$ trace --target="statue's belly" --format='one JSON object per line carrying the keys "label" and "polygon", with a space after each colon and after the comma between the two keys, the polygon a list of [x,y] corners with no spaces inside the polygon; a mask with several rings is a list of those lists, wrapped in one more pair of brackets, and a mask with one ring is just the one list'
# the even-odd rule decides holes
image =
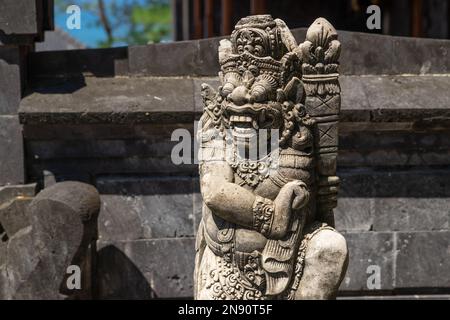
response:
{"label": "statue's belly", "polygon": [[[239,226],[235,226],[235,250],[237,251],[250,253],[256,250],[261,252],[263,250],[267,240],[263,235],[256,231],[248,229]],[[213,214],[208,208],[204,215],[203,215],[205,230],[208,234],[210,239],[219,244],[218,235],[219,231],[230,226],[231,225],[227,223],[222,219]]]}

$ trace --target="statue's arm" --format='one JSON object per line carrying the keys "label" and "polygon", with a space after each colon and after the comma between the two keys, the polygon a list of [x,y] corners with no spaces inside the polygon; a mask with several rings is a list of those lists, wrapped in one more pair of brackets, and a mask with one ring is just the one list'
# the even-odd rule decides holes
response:
{"label": "statue's arm", "polygon": [[202,196],[205,203],[215,214],[225,220],[257,231],[269,238],[277,239],[281,238],[285,235],[289,225],[291,214],[293,208],[297,209],[303,206],[309,199],[309,194],[300,181],[294,181],[287,184],[281,189],[275,201],[255,195],[253,192],[233,183],[233,172],[229,165],[224,161],[216,161],[201,164],[200,168],[201,190]]}
{"label": "statue's arm", "polygon": [[204,202],[214,213],[223,219],[236,224],[250,228],[253,228],[253,207],[256,197],[251,191],[233,183],[233,172],[230,166],[224,161],[216,161],[212,162],[206,162],[201,164],[200,169],[201,191]]}

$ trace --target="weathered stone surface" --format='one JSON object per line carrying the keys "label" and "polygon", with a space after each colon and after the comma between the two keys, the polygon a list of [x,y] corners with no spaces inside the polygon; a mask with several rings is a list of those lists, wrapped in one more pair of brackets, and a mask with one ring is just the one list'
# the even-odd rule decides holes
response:
{"label": "weathered stone surface", "polygon": [[341,180],[338,197],[338,207],[334,210],[336,229],[340,231],[368,231],[372,229],[375,191],[373,187],[373,178],[371,172],[365,172],[339,171],[338,173]]}
{"label": "weathered stone surface", "polygon": [[[340,40],[346,49],[342,51],[341,73],[345,75],[408,74],[420,74],[449,73],[450,67],[442,58],[447,55],[450,47],[449,40],[420,39],[403,37],[396,37],[374,34],[340,31]],[[129,47],[128,60],[131,74],[159,76],[180,76],[193,75],[216,76],[218,71],[217,56],[217,47],[221,38],[211,38],[201,40],[187,41],[165,44],[152,44],[144,46]],[[299,44],[305,39],[306,29],[300,28],[291,31]]]}
{"label": "weathered stone surface", "polygon": [[169,239],[151,240],[98,242],[98,264],[97,275],[99,299],[137,299],[160,298],[189,298],[193,296],[193,271],[195,250],[194,249],[194,238],[185,238],[181,239]]}
{"label": "weathered stone surface", "polygon": [[0,185],[11,184],[19,184],[24,182],[24,158],[22,140],[21,127],[18,121],[18,116],[0,116]]}
{"label": "weathered stone surface", "polygon": [[[11,299],[61,299],[69,297],[88,298],[92,296],[91,259],[91,243],[97,238],[97,217],[100,206],[98,194],[92,186],[76,182],[62,182],[41,191],[33,200],[28,207],[31,224],[15,233],[8,241],[7,250],[7,258],[2,266],[2,278],[0,283],[7,283],[2,289],[2,298]],[[65,271],[69,265],[79,266],[81,270],[81,290],[68,289],[66,282],[68,275]]]}
{"label": "weathered stone surface", "polygon": [[[199,166],[201,193],[203,197],[203,222],[197,232],[199,241],[196,254],[195,299],[248,300],[261,298],[274,299],[334,299],[347,267],[348,252],[345,240],[338,232],[322,223],[332,224],[338,184],[336,165],[340,95],[338,76],[338,64],[340,44],[333,26],[323,18],[317,18],[308,30],[305,42],[297,46],[292,35],[279,20],[274,21],[270,15],[257,15],[240,19],[230,39],[221,40],[218,49],[218,59],[222,72],[219,89],[209,85],[201,86],[201,100],[203,104],[202,129],[200,149],[206,153]],[[257,150],[256,139],[264,139],[259,128],[279,129],[282,134],[279,145],[279,166],[270,168],[272,153],[252,157],[248,155]],[[302,64],[297,63],[295,49],[303,54]],[[310,177],[317,177],[318,187],[312,187]],[[327,59],[311,52],[327,51]],[[223,159],[228,152],[235,150],[235,157]],[[195,205],[195,217],[199,216],[199,205]],[[295,73],[302,74],[302,83],[295,77]],[[207,154],[221,157],[219,162]],[[238,149],[248,151],[236,156]],[[281,39],[273,35],[283,33]],[[301,252],[297,252],[297,246],[302,247]],[[200,104],[198,95],[195,104]],[[232,150],[225,149],[231,144]],[[198,192],[194,200],[198,202]]]}
{"label": "weathered stone surface", "polygon": [[200,191],[200,182],[198,178],[193,178],[193,208],[194,228],[194,234],[197,234],[199,224],[201,220],[202,216],[202,212],[203,202],[202,197]]}
{"label": "weathered stone surface", "polygon": [[87,77],[74,80],[63,79],[53,80],[49,84],[44,82],[31,90],[30,95],[22,99],[19,114],[23,123],[107,123],[111,122],[116,123],[163,122],[167,123],[174,122],[192,122],[194,109],[193,83],[191,79],[179,78],[144,78],[131,80],[126,78],[93,78]]}
{"label": "weathered stone surface", "polygon": [[81,50],[52,51],[42,52],[35,52],[30,54],[29,73],[31,77],[38,81],[48,77],[59,77],[66,78],[83,75],[87,76],[92,75],[98,77],[111,77],[124,75],[128,74],[127,47],[119,47],[117,48],[87,49]]}
{"label": "weathered stone surface", "polygon": [[[131,78],[82,78],[78,77],[44,81],[40,81],[38,86],[31,89],[28,96],[21,101],[20,112],[21,122],[29,124],[44,123],[114,123],[122,124],[141,123],[190,123],[202,113],[203,109],[199,88],[202,83],[207,83],[213,87],[218,85],[218,78],[159,78],[155,77]],[[432,124],[447,127],[450,120],[450,111],[447,107],[450,103],[450,98],[445,93],[450,84],[450,77],[446,76],[397,76],[340,76],[342,92],[341,122],[412,122],[416,128],[428,128]],[[107,92],[114,92],[114,95],[106,95]]]}
{"label": "weathered stone surface", "polygon": [[392,166],[424,166],[448,165],[450,157],[450,130],[413,132],[411,129],[399,127],[396,131],[394,127],[385,131],[381,125],[379,130],[361,129],[350,131],[340,130],[340,152],[338,160],[340,166],[345,167]]}
{"label": "weathered stone surface", "polygon": [[130,74],[135,75],[178,76],[195,75],[196,63],[199,45],[198,41],[182,41],[178,42],[163,44],[154,44],[142,46],[130,46],[128,50],[129,68]]}
{"label": "weathered stone surface", "polygon": [[[340,291],[356,291],[363,292],[371,290],[392,290],[394,286],[394,274],[393,272],[395,264],[395,242],[394,233],[386,232],[387,233],[377,232],[350,232],[344,234],[349,249],[350,255],[348,269],[345,277],[340,287]],[[380,289],[369,289],[367,285],[369,277],[375,273],[368,267],[374,266],[380,270]]]}
{"label": "weathered stone surface", "polygon": [[104,241],[108,239],[112,241],[163,238],[171,238],[193,236],[194,217],[193,212],[193,186],[192,178],[188,177],[147,178],[143,177],[134,178],[130,177],[106,177],[97,179],[96,185],[101,195],[102,207],[99,222],[99,238]]}
{"label": "weathered stone surface", "polygon": [[16,197],[32,197],[35,195],[36,191],[36,184],[34,183],[29,183],[31,184],[23,185],[13,185],[1,186],[0,189],[0,204],[2,204],[11,200]]}
{"label": "weathered stone surface", "polygon": [[30,225],[31,221],[26,208],[30,203],[32,199],[31,197],[18,197],[8,202],[0,204],[0,223],[5,233],[6,237],[10,237],[20,230]]}
{"label": "weathered stone surface", "polygon": [[393,67],[392,72],[400,74],[404,73],[413,74],[429,74],[450,73],[450,62],[448,57],[450,56],[450,41],[446,40],[410,38],[405,38],[393,37],[393,53],[392,58],[393,62],[392,67]]}
{"label": "weathered stone surface", "polygon": [[212,77],[208,78],[195,78],[193,79],[194,87],[194,108],[195,112],[201,114],[203,111],[204,106],[203,101],[203,99],[201,95],[201,86],[204,82],[205,83],[209,85],[214,88],[215,88],[219,87],[220,83],[218,77]]}
{"label": "weathered stone surface", "polygon": [[134,139],[145,140],[150,144],[161,142],[161,140],[169,140],[174,130],[179,129],[185,129],[192,132],[192,123],[187,123],[183,124],[179,123],[172,124],[161,123],[159,124],[130,124],[126,125],[114,124],[81,124],[75,125],[56,124],[43,126],[38,124],[24,126],[24,137],[27,141],[58,140],[70,140],[70,144],[73,140],[93,141],[91,140],[132,140]]}
{"label": "weathered stone surface", "polygon": [[341,62],[341,72],[344,74],[358,75],[363,74],[392,74],[392,37],[389,37],[378,35],[353,32],[340,31],[339,36],[343,46]]}
{"label": "weathered stone surface", "polygon": [[381,231],[412,230],[449,230],[450,212],[449,205],[450,197],[443,198],[421,197],[417,198],[409,197],[393,197],[389,198],[385,197],[374,198],[374,222],[373,229]]}
{"label": "weathered stone surface", "polygon": [[379,170],[375,171],[356,169],[352,170],[342,169],[338,171],[341,181],[338,206],[335,210],[337,230],[348,231],[417,231],[448,230],[449,226],[450,214],[448,203],[450,195],[448,172],[444,170]]}
{"label": "weathered stone surface", "polygon": [[374,187],[376,191],[376,195],[374,208],[374,230],[381,231],[389,230],[393,231],[398,230],[444,230],[449,228],[450,212],[448,205],[450,195],[449,172],[445,170],[423,170],[420,171],[387,172],[383,174],[377,174],[374,178]]}
{"label": "weathered stone surface", "polygon": [[138,157],[152,157],[157,158],[166,157],[171,154],[172,149],[179,141],[171,141],[170,136],[156,136],[143,139],[130,140],[126,139],[108,140],[70,140],[70,148],[67,148],[68,144],[68,140],[52,140],[30,141],[26,143],[26,150],[30,156],[40,160],[76,158],[86,158],[90,156],[93,158],[99,158]]}
{"label": "weathered stone surface", "polygon": [[411,233],[405,232],[399,232],[397,235],[397,246],[396,244],[397,255],[395,269],[395,288],[446,288],[450,287],[450,276],[449,272],[450,268],[450,231],[436,231],[434,232],[415,232]]}
{"label": "weathered stone surface", "polygon": [[16,114],[19,106],[22,91],[21,74],[21,57],[20,48],[16,47],[8,47],[0,46],[0,115],[11,115]]}
{"label": "weathered stone surface", "polygon": [[39,32],[38,27],[38,3],[25,0],[3,0],[0,4],[0,12],[2,13],[0,16],[0,32],[7,34],[35,34]]}

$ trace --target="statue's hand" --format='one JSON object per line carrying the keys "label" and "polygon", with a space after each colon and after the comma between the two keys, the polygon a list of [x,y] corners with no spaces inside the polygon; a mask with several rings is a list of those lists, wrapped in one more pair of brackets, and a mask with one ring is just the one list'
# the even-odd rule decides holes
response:
{"label": "statue's hand", "polygon": [[305,183],[299,180],[296,180],[289,182],[283,186],[274,202],[276,207],[283,207],[288,206],[291,208],[296,210],[301,208],[306,205],[309,200],[309,193],[306,187]]}
{"label": "statue's hand", "polygon": [[309,200],[309,193],[305,185],[302,181],[297,180],[289,182],[283,186],[274,201],[275,215],[272,227],[271,237],[275,239],[283,237],[287,232],[291,218],[292,209],[296,210],[301,208],[306,205]]}

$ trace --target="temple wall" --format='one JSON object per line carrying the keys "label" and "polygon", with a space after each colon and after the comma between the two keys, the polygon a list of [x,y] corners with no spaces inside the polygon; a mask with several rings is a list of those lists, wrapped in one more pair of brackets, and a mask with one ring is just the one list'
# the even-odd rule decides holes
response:
{"label": "temple wall", "polygon": [[[203,40],[122,48],[29,53],[11,75],[17,78],[8,80],[0,79],[0,86],[9,89],[0,93],[0,122],[19,117],[20,125],[13,120],[0,127],[0,139],[15,139],[7,144],[0,144],[0,184],[38,183],[39,189],[63,180],[77,180],[93,184],[100,192],[102,206],[98,220],[99,236],[97,246],[95,298],[188,298],[192,296],[194,256],[194,237],[201,213],[197,165],[193,164],[174,165],[170,156],[176,141],[170,141],[173,129],[184,128],[193,133],[193,122],[201,116],[200,83],[205,82],[217,85],[217,39]],[[338,207],[335,211],[337,229],[344,233],[349,245],[350,257],[349,269],[340,289],[340,296],[425,296],[450,294],[449,258],[450,168],[450,41],[393,37],[346,32],[338,32],[343,50],[341,57],[342,112],[339,127],[340,148],[338,162],[338,174],[342,180]],[[381,273],[380,288],[372,289],[367,286],[371,266],[378,266]],[[1,58],[5,48],[0,47],[0,73],[16,65],[10,58]],[[299,43],[304,40],[305,30],[298,29],[293,31]],[[26,82],[20,82],[20,69],[27,67]],[[22,96],[18,87],[26,83]],[[20,166],[15,171],[9,166]]]}

